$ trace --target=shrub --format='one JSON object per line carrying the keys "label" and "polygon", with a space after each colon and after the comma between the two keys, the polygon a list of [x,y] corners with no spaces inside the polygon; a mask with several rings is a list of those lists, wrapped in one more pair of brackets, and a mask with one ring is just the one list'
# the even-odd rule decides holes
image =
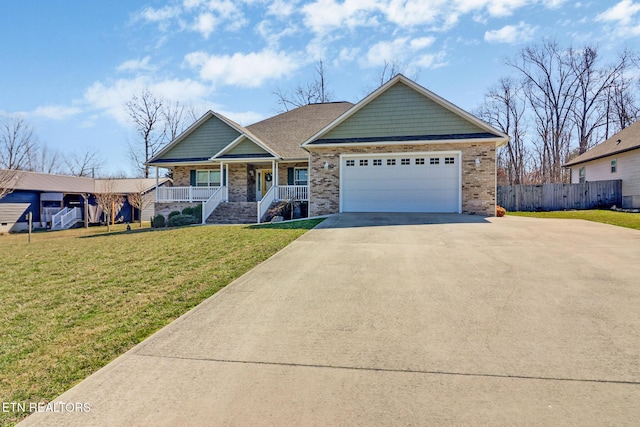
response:
{"label": "shrub", "polygon": [[172,217],[179,215],[181,215],[181,212],[176,210],[177,211],[173,211],[168,214],[168,217],[169,221],[170,221]]}
{"label": "shrub", "polygon": [[162,228],[166,226],[166,222],[165,217],[161,214],[156,214],[152,219],[151,224],[153,228]]}
{"label": "shrub", "polygon": [[197,224],[198,222],[195,216],[191,215],[178,214],[171,217],[170,216],[169,222],[169,226],[175,227],[188,225]]}
{"label": "shrub", "polygon": [[203,206],[199,205],[197,206],[185,207],[182,211],[182,215],[191,215],[195,217],[199,224],[200,223],[202,222],[202,207]]}
{"label": "shrub", "polygon": [[496,207],[496,213],[497,217],[503,217],[506,213],[506,209],[498,205]]}

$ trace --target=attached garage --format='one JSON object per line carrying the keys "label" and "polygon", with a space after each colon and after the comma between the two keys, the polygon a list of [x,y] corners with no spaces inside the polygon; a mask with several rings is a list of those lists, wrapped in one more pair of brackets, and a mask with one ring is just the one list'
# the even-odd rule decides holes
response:
{"label": "attached garage", "polygon": [[340,200],[342,212],[420,212],[461,213],[461,183],[460,152],[420,152],[416,153],[361,155],[341,155],[341,169]]}

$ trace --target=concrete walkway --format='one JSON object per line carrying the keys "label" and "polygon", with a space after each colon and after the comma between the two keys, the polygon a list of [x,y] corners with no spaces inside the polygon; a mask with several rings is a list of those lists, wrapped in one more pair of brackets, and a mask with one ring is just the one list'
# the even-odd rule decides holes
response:
{"label": "concrete walkway", "polygon": [[543,220],[512,217],[487,219],[455,215],[414,215],[350,214],[329,219],[201,305],[59,397],[58,401],[88,403],[91,412],[37,413],[24,420],[23,426],[367,425],[636,425],[640,416],[640,231],[575,220]]}

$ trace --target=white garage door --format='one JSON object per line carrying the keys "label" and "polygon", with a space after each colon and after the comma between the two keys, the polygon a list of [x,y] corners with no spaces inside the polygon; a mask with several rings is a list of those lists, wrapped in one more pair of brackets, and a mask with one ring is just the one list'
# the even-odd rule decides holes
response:
{"label": "white garage door", "polygon": [[397,155],[378,155],[363,157],[343,156],[341,167],[341,188],[342,212],[460,212],[460,157],[458,153],[448,153],[414,154],[406,153]]}

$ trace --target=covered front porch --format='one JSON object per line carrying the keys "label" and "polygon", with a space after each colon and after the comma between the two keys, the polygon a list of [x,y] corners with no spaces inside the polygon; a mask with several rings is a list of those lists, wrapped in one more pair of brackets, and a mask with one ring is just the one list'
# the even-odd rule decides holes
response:
{"label": "covered front porch", "polygon": [[309,199],[308,174],[308,162],[281,162],[270,160],[251,159],[243,161],[223,161],[214,163],[179,166],[172,167],[174,187],[159,187],[156,193],[156,204],[170,205],[177,203],[202,204],[202,218],[203,224],[221,204],[243,204],[244,208],[252,209],[251,204],[255,204],[255,217],[259,223],[273,202],[289,200],[307,203]]}

